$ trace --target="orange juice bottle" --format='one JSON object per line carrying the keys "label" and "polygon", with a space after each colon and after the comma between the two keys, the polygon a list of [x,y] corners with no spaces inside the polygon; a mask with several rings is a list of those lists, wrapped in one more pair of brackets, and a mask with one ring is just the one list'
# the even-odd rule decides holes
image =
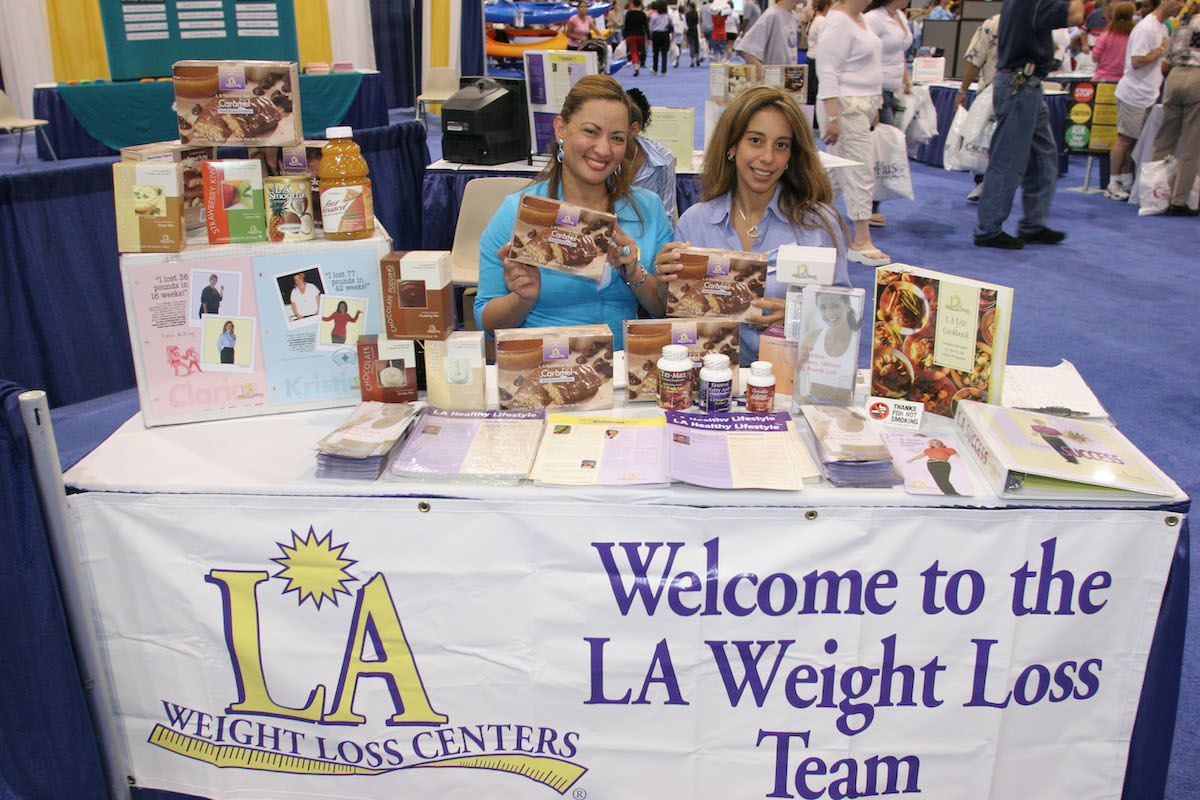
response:
{"label": "orange juice bottle", "polygon": [[326,129],[327,142],[323,147],[318,172],[321,210],[325,238],[332,240],[346,240],[368,238],[374,234],[374,222],[371,183],[368,177],[368,166],[358,146],[352,139],[352,127],[338,126]]}

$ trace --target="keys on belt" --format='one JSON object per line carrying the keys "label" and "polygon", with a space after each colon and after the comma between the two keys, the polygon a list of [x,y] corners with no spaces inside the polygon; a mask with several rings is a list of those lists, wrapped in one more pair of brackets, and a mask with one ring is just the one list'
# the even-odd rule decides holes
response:
{"label": "keys on belt", "polygon": [[1027,62],[1020,71],[1015,71],[1011,80],[1011,85],[1015,87],[1020,87],[1026,83],[1029,77],[1033,75],[1036,68],[1032,62]]}

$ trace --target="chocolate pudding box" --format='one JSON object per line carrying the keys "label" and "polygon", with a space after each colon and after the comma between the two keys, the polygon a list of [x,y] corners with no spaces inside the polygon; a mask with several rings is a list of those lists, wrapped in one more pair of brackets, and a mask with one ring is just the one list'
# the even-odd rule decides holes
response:
{"label": "chocolate pudding box", "polygon": [[178,163],[183,167],[183,185],[182,204],[186,228],[190,230],[202,228],[204,224],[204,201],[201,162],[216,158],[215,147],[185,145],[176,140],[120,148],[121,160],[125,162]]}
{"label": "chocolate pudding box", "polygon": [[258,242],[267,240],[266,215],[261,161],[255,159],[228,159],[202,162],[202,169],[205,200],[205,221],[210,245],[236,242]]}
{"label": "chocolate pudding box", "polygon": [[182,205],[183,195],[183,169],[177,163],[144,163],[118,162],[113,164],[114,201],[117,227],[118,248],[120,252],[179,252],[184,248],[186,238]]}
{"label": "chocolate pudding box", "polygon": [[390,340],[375,334],[358,336],[357,347],[361,400],[366,401],[395,402],[412,402],[417,400],[418,391],[416,344],[410,340]]}
{"label": "chocolate pudding box", "polygon": [[390,252],[380,263],[385,329],[388,337],[396,339],[442,340],[454,330],[456,318],[449,251]]}
{"label": "chocolate pudding box", "polygon": [[613,334],[606,324],[530,328],[496,329],[495,334],[499,405],[501,409],[610,409],[613,404]]}
{"label": "chocolate pudding box", "polygon": [[183,144],[292,146],[303,140],[297,64],[292,62],[252,61],[211,61],[188,60],[176,62],[173,67],[173,81],[180,138]]}
{"label": "chocolate pudding box", "polygon": [[596,211],[553,199],[524,193],[520,199],[511,242],[510,257],[521,263],[571,274],[599,281],[603,275],[616,221],[615,214]]}
{"label": "chocolate pudding box", "polygon": [[687,347],[693,366],[693,386],[697,386],[703,357],[712,353],[726,354],[734,366],[732,394],[740,395],[739,376],[736,366],[739,362],[739,322],[731,316],[688,319],[650,319],[628,320],[624,322],[624,336],[627,374],[626,399],[631,402],[656,401],[658,389],[656,362],[661,357],[663,346],[678,343]]}
{"label": "chocolate pudding box", "polygon": [[667,283],[666,312],[669,317],[703,316],[729,316],[745,322],[754,322],[762,317],[764,310],[750,304],[756,299],[761,299],[764,294],[768,262],[767,254],[708,248],[688,247],[678,250],[681,267],[676,279]]}

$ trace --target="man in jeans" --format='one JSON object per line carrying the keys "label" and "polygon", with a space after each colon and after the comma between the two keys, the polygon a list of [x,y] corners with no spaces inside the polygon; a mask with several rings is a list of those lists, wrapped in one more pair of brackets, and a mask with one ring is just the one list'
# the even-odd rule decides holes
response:
{"label": "man in jeans", "polygon": [[[1065,239],[1065,233],[1045,227],[1057,178],[1057,146],[1049,124],[1049,116],[1043,100],[1042,80],[1056,65],[1051,30],[1080,24],[1083,19],[1083,0],[1004,0],[999,28],[997,70],[993,83],[993,101],[997,122],[989,150],[989,160],[980,199],[973,242],[979,246],[1020,249],[1027,243],[1055,244]],[[1001,227],[1010,214],[1017,187],[1022,187],[1024,214],[1018,225],[1018,236],[1009,235]]]}

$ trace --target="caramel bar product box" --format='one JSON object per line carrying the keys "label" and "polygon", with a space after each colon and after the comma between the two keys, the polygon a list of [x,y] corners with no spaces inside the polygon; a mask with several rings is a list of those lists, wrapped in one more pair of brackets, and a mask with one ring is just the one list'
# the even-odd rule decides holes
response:
{"label": "caramel bar product box", "polygon": [[216,161],[205,161],[202,165],[206,227],[210,244],[267,241],[262,169],[260,161],[256,159],[227,159]]}
{"label": "caramel bar product box", "polygon": [[510,257],[519,262],[599,281],[603,275],[616,221],[615,214],[591,210],[553,199],[524,193],[520,200],[513,230]]}
{"label": "caramel bar product box", "polygon": [[114,200],[117,226],[118,248],[120,252],[180,252],[185,245],[186,238],[183,213],[183,169],[178,163],[157,163],[115,162],[113,166]]}
{"label": "caramel bar product box", "polygon": [[730,316],[746,322],[753,322],[763,316],[763,309],[751,305],[752,301],[764,297],[768,261],[767,254],[708,248],[688,247],[679,250],[681,267],[676,279],[667,283],[666,314],[671,317],[690,316]]}
{"label": "caramel bar product box", "polygon": [[607,324],[497,329],[495,335],[499,404],[501,409],[543,408],[560,410],[569,409],[610,409],[613,404],[613,335]]}
{"label": "caramel bar product box", "polygon": [[184,145],[177,140],[125,147],[120,150],[122,162],[179,163],[183,168],[183,206],[186,229],[190,230],[202,228],[204,224],[204,201],[201,162],[216,158],[215,147]]}
{"label": "caramel bar product box", "polygon": [[627,374],[626,399],[632,402],[657,400],[658,385],[656,364],[665,345],[678,344],[686,346],[693,365],[693,386],[699,386],[699,373],[704,355],[719,353],[728,355],[733,371],[732,396],[740,395],[738,366],[739,360],[739,322],[731,317],[681,319],[648,319],[628,320],[623,323]]}
{"label": "caramel bar product box", "polygon": [[211,61],[188,60],[176,62],[173,67],[173,82],[181,143],[185,144],[294,146],[303,140],[297,63],[293,62],[251,61]]}
{"label": "caramel bar product box", "polygon": [[483,331],[455,331],[446,340],[428,340],[424,343],[425,351],[425,371],[428,403],[435,407],[454,410],[481,410],[485,408],[485,340]]}
{"label": "caramel bar product box", "polygon": [[395,339],[445,339],[454,330],[456,318],[449,251],[410,251],[389,253],[380,261],[385,330],[388,337]]}
{"label": "caramel bar product box", "polygon": [[390,340],[376,334],[358,336],[357,349],[361,397],[362,401],[399,402],[411,402],[416,400],[418,392],[416,344],[410,340]]}

